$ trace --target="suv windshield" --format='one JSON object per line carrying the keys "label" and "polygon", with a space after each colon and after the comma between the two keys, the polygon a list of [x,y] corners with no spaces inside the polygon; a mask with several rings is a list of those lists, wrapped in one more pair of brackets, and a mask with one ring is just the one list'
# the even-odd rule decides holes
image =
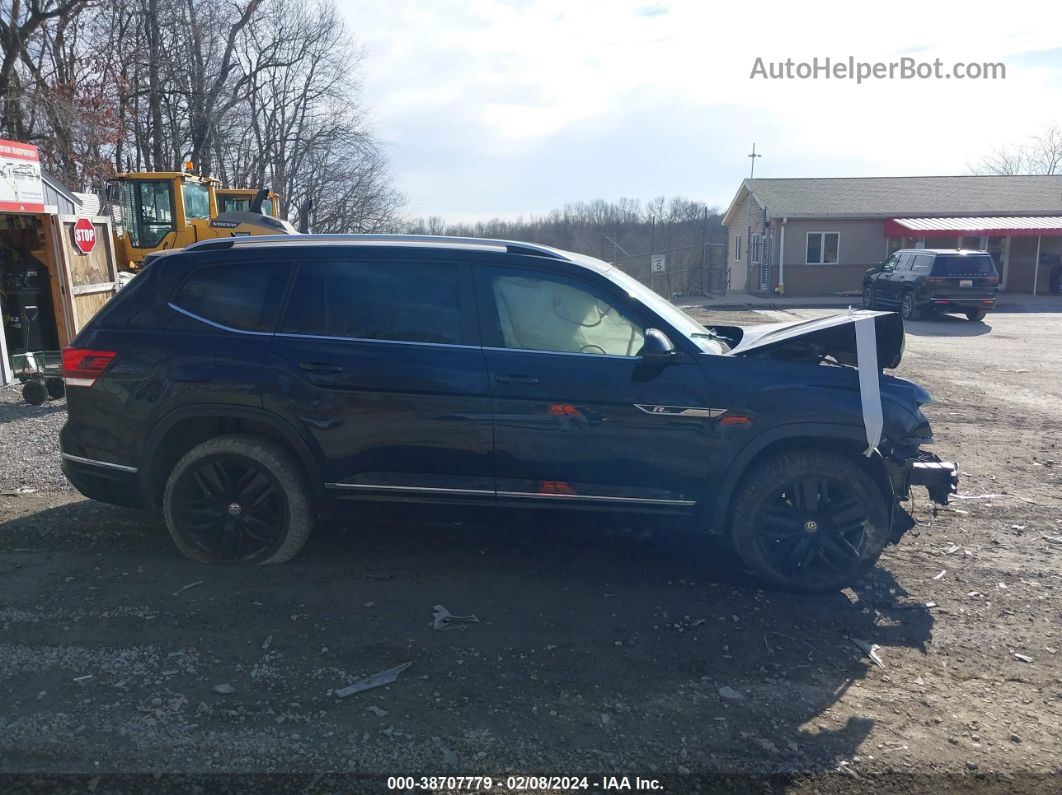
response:
{"label": "suv windshield", "polygon": [[607,270],[607,276],[626,290],[631,295],[664,319],[698,346],[702,351],[713,354],[725,354],[729,348],[726,343],[677,307],[640,282],[616,267]]}
{"label": "suv windshield", "polygon": [[996,274],[992,257],[988,255],[944,255],[936,257],[932,272],[934,276],[948,277],[967,276],[984,276]]}

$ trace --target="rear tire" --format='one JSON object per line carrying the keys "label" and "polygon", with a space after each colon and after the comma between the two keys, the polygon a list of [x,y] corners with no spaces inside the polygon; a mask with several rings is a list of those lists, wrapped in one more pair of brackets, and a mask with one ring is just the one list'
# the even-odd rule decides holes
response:
{"label": "rear tire", "polygon": [[976,309],[972,310],[968,310],[964,313],[969,321],[981,321],[988,315],[988,310],[984,309]]}
{"label": "rear tire", "polygon": [[742,486],[733,503],[731,518],[731,536],[738,554],[751,571],[766,584],[787,590],[809,593],[831,593],[859,581],[873,566],[890,538],[889,513],[884,495],[868,474],[852,460],[839,454],[800,450],[778,454],[759,465]]}
{"label": "rear tire", "polygon": [[179,460],[167,480],[163,498],[163,517],[175,544],[186,557],[201,564],[260,565],[288,562],[301,550],[314,526],[314,515],[304,474],[297,460],[281,446],[267,439],[243,435],[226,435],[211,439],[194,447]]}
{"label": "rear tire", "polygon": [[900,310],[901,317],[906,321],[918,321],[922,316],[922,311],[916,304],[913,293],[914,292],[908,291],[902,295]]}

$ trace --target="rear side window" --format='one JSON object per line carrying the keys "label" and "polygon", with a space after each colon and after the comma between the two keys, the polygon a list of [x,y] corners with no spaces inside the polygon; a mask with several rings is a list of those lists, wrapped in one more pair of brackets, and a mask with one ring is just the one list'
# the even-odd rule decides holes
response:
{"label": "rear side window", "polygon": [[449,344],[463,343],[460,268],[454,263],[382,262],[323,260],[302,262],[280,330],[286,333],[333,337]]}
{"label": "rear side window", "polygon": [[231,264],[219,263],[202,266],[192,271],[170,300],[173,305],[215,324],[238,330],[272,332],[275,328],[285,286],[290,268],[286,263],[257,261]]}
{"label": "rear side window", "polygon": [[995,275],[995,270],[993,261],[990,255],[962,256],[958,255],[945,255],[937,257],[933,269],[933,275],[943,277]]}
{"label": "rear side window", "polygon": [[921,254],[914,257],[914,264],[912,270],[919,273],[929,273],[931,267],[933,262],[933,256],[928,254]]}

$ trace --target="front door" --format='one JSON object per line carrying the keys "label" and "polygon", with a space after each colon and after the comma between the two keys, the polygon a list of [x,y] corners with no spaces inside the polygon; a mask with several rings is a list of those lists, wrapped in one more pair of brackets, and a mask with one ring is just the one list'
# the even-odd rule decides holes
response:
{"label": "front door", "polygon": [[714,414],[709,391],[701,368],[685,354],[670,364],[650,364],[638,357],[650,318],[604,286],[537,270],[479,266],[476,284],[486,359],[493,399],[496,487],[499,503],[556,507],[610,506],[636,510],[689,510],[703,494],[709,457],[705,452],[714,435],[707,428]]}
{"label": "front door", "polygon": [[335,497],[399,499],[419,501],[493,502],[490,401],[483,354],[478,344],[470,278],[467,265],[443,261],[420,261],[409,255],[376,261],[352,257],[301,261],[285,313],[267,358],[265,406],[311,434],[323,460],[325,485]]}

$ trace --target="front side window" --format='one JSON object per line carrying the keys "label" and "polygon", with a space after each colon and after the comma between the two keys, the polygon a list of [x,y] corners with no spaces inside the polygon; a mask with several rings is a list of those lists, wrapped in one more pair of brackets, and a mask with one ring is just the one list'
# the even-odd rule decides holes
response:
{"label": "front side window", "polygon": [[249,210],[250,206],[250,199],[236,196],[221,196],[219,199],[219,212],[245,212]]}
{"label": "front side window", "polygon": [[147,181],[123,182],[121,190],[123,223],[131,245],[137,248],[153,248],[161,244],[166,235],[175,229],[173,214],[173,199],[170,181],[165,180],[151,180]]}
{"label": "front side window", "polygon": [[173,305],[213,323],[236,330],[273,332],[289,269],[284,263],[255,261],[247,263],[221,263],[206,265],[194,270],[178,289],[171,299]]}
{"label": "front side window", "polygon": [[450,344],[463,344],[463,335],[460,267],[453,263],[383,262],[323,260],[302,262],[281,327],[283,333],[345,338]]}
{"label": "front side window", "polygon": [[186,218],[190,220],[209,219],[209,190],[206,184],[185,181],[182,185],[182,194]]}
{"label": "front side window", "polygon": [[839,248],[839,233],[831,232],[812,232],[807,234],[806,259],[806,264],[837,264]]}
{"label": "front side window", "polygon": [[497,318],[501,347],[526,350],[620,356],[636,356],[644,343],[644,328],[642,324],[624,314],[612,302],[579,283],[558,277],[529,272],[504,272],[491,276],[490,294]]}

